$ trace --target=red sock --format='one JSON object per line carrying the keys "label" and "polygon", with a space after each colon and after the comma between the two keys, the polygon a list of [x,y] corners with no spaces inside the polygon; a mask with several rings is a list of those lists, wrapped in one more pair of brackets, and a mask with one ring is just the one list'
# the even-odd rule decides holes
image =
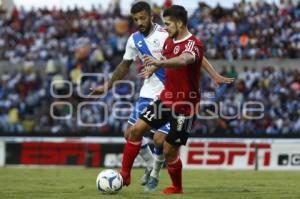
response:
{"label": "red sock", "polygon": [[172,181],[172,185],[176,187],[181,189],[182,187],[182,163],[180,158],[179,156],[176,160],[167,162],[167,166],[168,172],[170,176]]}
{"label": "red sock", "polygon": [[135,142],[127,141],[124,148],[123,155],[122,165],[121,172],[123,175],[130,176],[130,174],[134,161],[138,154],[140,149],[141,143],[142,142]]}

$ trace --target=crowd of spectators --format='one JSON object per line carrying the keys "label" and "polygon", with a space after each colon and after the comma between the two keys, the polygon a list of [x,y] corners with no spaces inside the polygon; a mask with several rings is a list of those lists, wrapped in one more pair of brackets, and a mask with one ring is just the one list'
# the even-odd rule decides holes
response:
{"label": "crowd of spectators", "polygon": [[[46,61],[49,59],[57,59],[66,62],[72,55],[76,46],[76,41],[81,37],[86,37],[90,39],[92,44],[92,48],[98,49],[100,61],[107,61],[113,68],[119,60],[124,51],[125,42],[134,29],[130,16],[123,16],[118,1],[112,1],[108,10],[104,10],[100,7],[93,6],[90,11],[82,8],[74,8],[65,10],[53,9],[43,9],[33,10],[15,9],[11,17],[7,18],[4,12],[0,12],[0,60],[8,60],[14,63],[22,61],[32,60],[37,61]],[[231,8],[224,8],[219,5],[215,7],[210,7],[204,3],[199,3],[199,5],[191,15],[189,19],[189,27],[205,44],[208,58],[243,59],[263,59],[272,57],[293,58],[300,58],[300,2],[297,4],[290,0],[281,0],[280,4],[269,3],[262,1],[242,1]],[[154,4],[153,8],[154,16],[157,22],[161,22],[160,15],[162,8]]]}
{"label": "crowd of spectators", "polygon": [[[49,63],[46,78],[36,71],[29,65],[25,67],[23,71],[12,74],[2,74],[0,84],[0,132],[22,133],[29,132],[41,133],[46,132],[56,133],[83,134],[92,133],[112,135],[113,133],[121,135],[126,127],[128,118],[132,108],[139,95],[138,91],[142,83],[133,72],[126,78],[134,83],[132,87],[124,82],[119,84],[105,96],[99,99],[85,99],[84,95],[88,93],[89,88],[103,83],[103,77],[84,77],[80,84],[60,82],[67,78],[57,71],[53,70]],[[296,134],[300,132],[300,70],[294,69],[287,70],[271,67],[264,67],[259,69],[244,67],[242,72],[237,73],[236,68],[232,65],[230,69],[224,68],[221,74],[237,78],[234,84],[226,88],[223,96],[217,101],[218,109],[213,111],[219,116],[212,118],[204,105],[194,125],[193,134],[214,135],[212,134],[261,135],[270,134],[274,135],[283,134]],[[244,105],[248,102],[261,103],[263,110],[261,110],[262,117],[258,119],[248,119],[244,113]],[[203,75],[201,86],[202,90],[203,101],[212,102],[211,94],[216,90],[214,84],[208,76]],[[102,123],[105,125],[95,126],[96,123]]]}
{"label": "crowd of spectators", "polygon": [[279,4],[269,3],[262,1],[242,1],[234,5],[233,9],[225,9],[220,6],[212,9],[203,3],[199,3],[199,6],[190,18],[190,26],[195,34],[204,42],[207,50],[207,56],[211,58],[225,58],[229,60],[238,59],[264,59],[273,57],[290,58],[300,58],[300,1],[281,0]]}
{"label": "crowd of spectators", "polygon": [[[0,12],[0,61],[7,61],[11,63],[24,65],[21,70],[10,72],[0,73],[0,132],[11,133],[51,133],[55,134],[66,133],[71,135],[92,133],[109,135],[114,134],[121,135],[126,127],[128,118],[132,108],[139,95],[138,91],[142,84],[142,80],[136,77],[136,72],[141,69],[137,60],[137,70],[132,70],[126,78],[134,84],[121,83],[106,95],[98,99],[86,99],[86,95],[90,92],[89,88],[100,85],[105,81],[105,77],[110,77],[115,67],[122,58],[126,42],[129,35],[134,29],[129,16],[122,16],[119,4],[112,4],[107,11],[95,7],[90,11],[75,8],[64,11],[55,9],[51,10],[45,9],[26,11],[22,9],[14,11],[11,18],[6,18],[4,14]],[[274,67],[266,67],[257,69],[250,67],[244,67],[243,71],[238,73],[235,66],[221,70],[223,75],[237,78],[234,84],[226,88],[225,93],[218,101],[218,117],[209,120],[199,116],[194,125],[193,133],[209,135],[216,134],[248,134],[252,135],[273,134],[295,134],[300,132],[300,70],[286,69],[281,69]],[[210,58],[243,59],[250,58],[256,59],[275,57],[293,58],[300,57],[299,51],[300,47],[300,6],[289,2],[278,5],[263,3],[241,3],[232,9],[225,9],[221,7],[211,8],[201,2],[190,18],[189,25],[192,31],[201,38],[206,47],[206,56]],[[243,105],[250,101],[260,102],[264,107],[263,118],[252,120],[239,113],[243,113]],[[204,101],[212,101],[210,94],[215,92],[215,88],[210,78],[204,75],[201,84],[201,90]],[[155,18],[159,21],[161,7],[154,5]],[[204,105],[201,114],[207,117],[211,116]],[[93,76],[98,73],[104,74],[99,76]],[[36,64],[43,67],[37,69]],[[82,74],[88,75],[82,78]],[[219,117],[223,115],[228,117]]]}
{"label": "crowd of spectators", "polygon": [[[219,101],[217,111],[214,109],[212,114],[207,114],[203,108],[204,113],[201,114],[201,118],[197,120],[194,126],[194,133],[198,133],[210,135],[217,134],[256,135],[261,135],[296,134],[300,132],[300,70],[296,69],[285,70],[273,67],[264,67],[260,69],[245,67],[242,72],[237,73],[232,65],[230,70],[223,69],[223,75],[237,78],[234,84],[226,89],[225,93]],[[208,92],[215,90],[212,83],[206,75],[202,81],[202,92]],[[218,113],[217,119],[204,119],[208,116],[214,116],[214,113]],[[247,114],[245,103],[253,105],[248,107],[250,111]],[[205,101],[205,94],[203,98]]]}

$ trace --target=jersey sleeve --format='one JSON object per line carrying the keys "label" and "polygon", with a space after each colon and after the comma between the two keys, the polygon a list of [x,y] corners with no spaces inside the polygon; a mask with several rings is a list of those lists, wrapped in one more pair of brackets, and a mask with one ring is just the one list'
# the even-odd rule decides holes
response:
{"label": "jersey sleeve", "polygon": [[134,44],[132,34],[127,41],[125,52],[123,56],[123,59],[126,60],[136,60],[134,59],[138,56],[138,52]]}
{"label": "jersey sleeve", "polygon": [[202,44],[201,43],[194,40],[189,40],[187,44],[185,46],[185,51],[184,49],[183,53],[191,53],[194,57],[195,62],[197,62],[201,60],[202,60],[202,59],[204,55],[204,48]]}

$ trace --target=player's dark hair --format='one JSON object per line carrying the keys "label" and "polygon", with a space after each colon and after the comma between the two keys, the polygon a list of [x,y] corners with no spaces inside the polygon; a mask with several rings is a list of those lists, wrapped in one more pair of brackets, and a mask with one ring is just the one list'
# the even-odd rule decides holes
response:
{"label": "player's dark hair", "polygon": [[173,19],[183,21],[181,22],[185,25],[187,25],[188,15],[187,17],[187,12],[183,6],[178,5],[174,5],[169,8],[165,10],[164,9],[163,16],[163,17],[167,17],[168,16],[172,18]]}
{"label": "player's dark hair", "polygon": [[151,8],[149,4],[143,1],[141,1],[139,2],[134,4],[131,8],[131,14],[135,14],[142,11],[146,11],[150,16],[151,12]]}

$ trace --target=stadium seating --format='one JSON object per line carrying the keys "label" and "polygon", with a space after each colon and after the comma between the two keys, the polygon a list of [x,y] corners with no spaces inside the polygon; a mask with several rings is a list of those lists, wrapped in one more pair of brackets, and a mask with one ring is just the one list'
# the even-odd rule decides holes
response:
{"label": "stadium seating", "polygon": [[[0,62],[7,62],[22,65],[21,70],[10,72],[0,73],[0,133],[50,133],[54,134],[67,133],[72,135],[93,133],[122,135],[130,112],[126,103],[134,103],[138,96],[137,91],[130,98],[124,96],[133,90],[138,91],[142,83],[135,73],[129,74],[127,78],[134,83],[134,87],[120,86],[114,91],[123,96],[117,98],[111,93],[99,100],[108,106],[100,108],[95,105],[86,106],[81,109],[77,108],[86,101],[78,92],[77,87],[81,90],[83,94],[88,94],[89,88],[96,85],[96,81],[104,81],[96,77],[91,77],[84,79],[78,85],[78,79],[82,73],[102,73],[109,76],[122,58],[128,36],[135,30],[129,16],[122,16],[120,10],[110,11],[104,11],[95,7],[90,11],[78,8],[66,10],[54,10],[43,9],[27,11],[20,9],[14,11],[11,18],[6,18],[4,12],[0,12]],[[286,4],[279,5],[266,3],[241,3],[230,9],[220,7],[212,8],[200,2],[198,7],[189,19],[189,25],[192,31],[202,40],[206,47],[206,56],[210,59],[242,60],[247,59],[289,58],[300,58],[300,5]],[[215,134],[258,135],[270,134],[274,135],[300,133],[300,70],[271,67],[258,68],[246,67],[239,73],[234,66],[229,69],[223,68],[222,75],[237,77],[235,83],[227,88],[224,95],[217,101],[228,105],[220,110],[225,115],[235,115],[245,102],[253,101],[262,103],[264,108],[264,117],[258,120],[249,120],[243,116],[231,119],[222,118],[207,120],[199,117],[195,123],[193,133],[209,135]],[[203,76],[201,84],[203,100],[211,100],[206,93],[214,92],[215,88],[212,82],[207,76]],[[115,117],[113,107],[124,108],[117,113],[119,117]],[[52,91],[59,96],[68,95],[64,98],[54,98]],[[104,123],[106,125],[95,126],[82,124]],[[57,68],[56,63],[64,64],[64,69]],[[38,70],[35,65],[43,65]],[[82,113],[78,119],[78,112]],[[67,81],[71,84],[60,82]]]}

